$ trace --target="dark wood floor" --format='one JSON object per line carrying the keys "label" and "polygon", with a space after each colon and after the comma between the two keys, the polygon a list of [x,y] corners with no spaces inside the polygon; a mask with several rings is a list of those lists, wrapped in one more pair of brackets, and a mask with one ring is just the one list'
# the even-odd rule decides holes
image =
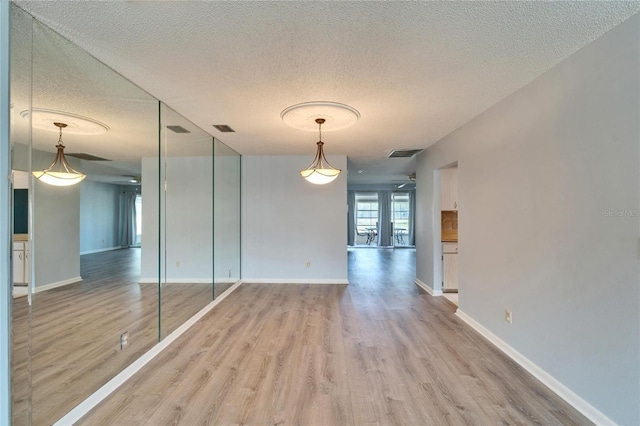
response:
{"label": "dark wood floor", "polygon": [[350,285],[244,284],[80,422],[86,425],[130,425],[279,424],[334,425],[393,424],[401,425],[522,424],[554,425],[589,424],[586,419],[461,321],[454,314],[455,307],[444,299],[431,297],[414,285],[415,249],[386,250],[354,249],[349,251]]}
{"label": "dark wood floor", "polygon": [[[13,309],[12,376],[13,417],[15,426],[30,424],[29,408],[32,404],[32,422],[36,425],[52,424],[158,342],[158,284],[139,284],[140,272],[140,249],[125,249],[81,256],[81,282],[35,294],[30,308],[25,297],[14,299]],[[212,284],[180,284],[164,285],[161,308],[163,317],[163,336],[168,334],[212,300]],[[120,334],[129,332],[129,344],[123,351],[120,347]],[[230,286],[216,286],[216,294]],[[28,361],[29,348],[32,354],[31,366]]]}

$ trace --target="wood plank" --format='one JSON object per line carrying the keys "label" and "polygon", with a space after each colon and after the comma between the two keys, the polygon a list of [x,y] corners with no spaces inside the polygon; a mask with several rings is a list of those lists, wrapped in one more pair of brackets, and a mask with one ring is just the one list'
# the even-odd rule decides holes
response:
{"label": "wood plank", "polygon": [[[85,255],[81,256],[81,275],[84,281],[34,294],[32,306],[28,306],[26,297],[14,299],[12,317],[12,380],[13,420],[16,425],[32,423],[36,425],[52,424],[158,342],[158,284],[140,284],[140,249],[132,248]],[[213,293],[212,284],[181,283],[164,285],[162,309],[164,336],[176,328],[212,300]],[[129,334],[129,346],[120,350],[120,335],[126,330]],[[115,415],[129,416],[127,398],[123,399],[122,410],[118,409]],[[29,420],[30,403],[33,408],[33,420]],[[216,290],[220,291],[229,285],[216,285]],[[31,402],[29,396],[30,385],[32,390]],[[29,364],[29,350],[33,356]]]}
{"label": "wood plank", "polygon": [[[190,425],[213,424],[397,425],[448,424],[589,424],[589,421],[489,343],[454,315],[454,307],[445,300],[429,296],[413,284],[415,259],[415,250],[387,250],[355,249],[349,251],[350,285],[244,284],[117,392],[81,420],[82,425],[175,424]],[[150,379],[162,374],[162,379]]]}

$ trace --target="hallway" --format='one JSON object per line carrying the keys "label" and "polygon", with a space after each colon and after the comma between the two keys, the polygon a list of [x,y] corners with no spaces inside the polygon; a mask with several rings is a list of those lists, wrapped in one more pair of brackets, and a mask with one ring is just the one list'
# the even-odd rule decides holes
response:
{"label": "hallway", "polygon": [[425,425],[456,424],[589,424],[586,419],[454,316],[454,307],[444,299],[430,297],[414,284],[415,249],[391,250],[349,249],[349,285],[243,284],[166,350],[83,419],[79,424],[145,424],[149,425],[254,424],[354,425],[369,424]]}

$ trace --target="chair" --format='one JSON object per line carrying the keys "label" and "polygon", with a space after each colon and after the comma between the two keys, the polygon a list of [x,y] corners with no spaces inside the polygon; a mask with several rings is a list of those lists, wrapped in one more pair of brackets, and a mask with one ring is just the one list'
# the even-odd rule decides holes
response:
{"label": "chair", "polygon": [[363,231],[358,227],[356,227],[356,232],[357,236],[364,237],[366,237],[366,244],[369,244],[370,242],[369,237],[370,239],[369,232],[365,230]]}

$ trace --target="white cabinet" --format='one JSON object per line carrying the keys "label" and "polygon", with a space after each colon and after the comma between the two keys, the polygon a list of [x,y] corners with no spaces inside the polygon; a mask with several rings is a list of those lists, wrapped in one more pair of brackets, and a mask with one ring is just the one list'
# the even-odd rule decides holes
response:
{"label": "white cabinet", "polygon": [[28,250],[28,246],[26,242],[13,242],[13,280],[14,284],[24,284],[28,283],[29,269],[29,264],[28,259],[29,255]]}
{"label": "white cabinet", "polygon": [[458,198],[457,194],[458,190],[457,174],[458,170],[457,168],[450,168],[442,169],[440,173],[441,181],[441,210],[448,211],[458,211]]}
{"label": "white cabinet", "polygon": [[446,243],[442,245],[443,273],[443,292],[457,292],[458,288],[458,268],[457,264],[458,248],[458,243]]}

